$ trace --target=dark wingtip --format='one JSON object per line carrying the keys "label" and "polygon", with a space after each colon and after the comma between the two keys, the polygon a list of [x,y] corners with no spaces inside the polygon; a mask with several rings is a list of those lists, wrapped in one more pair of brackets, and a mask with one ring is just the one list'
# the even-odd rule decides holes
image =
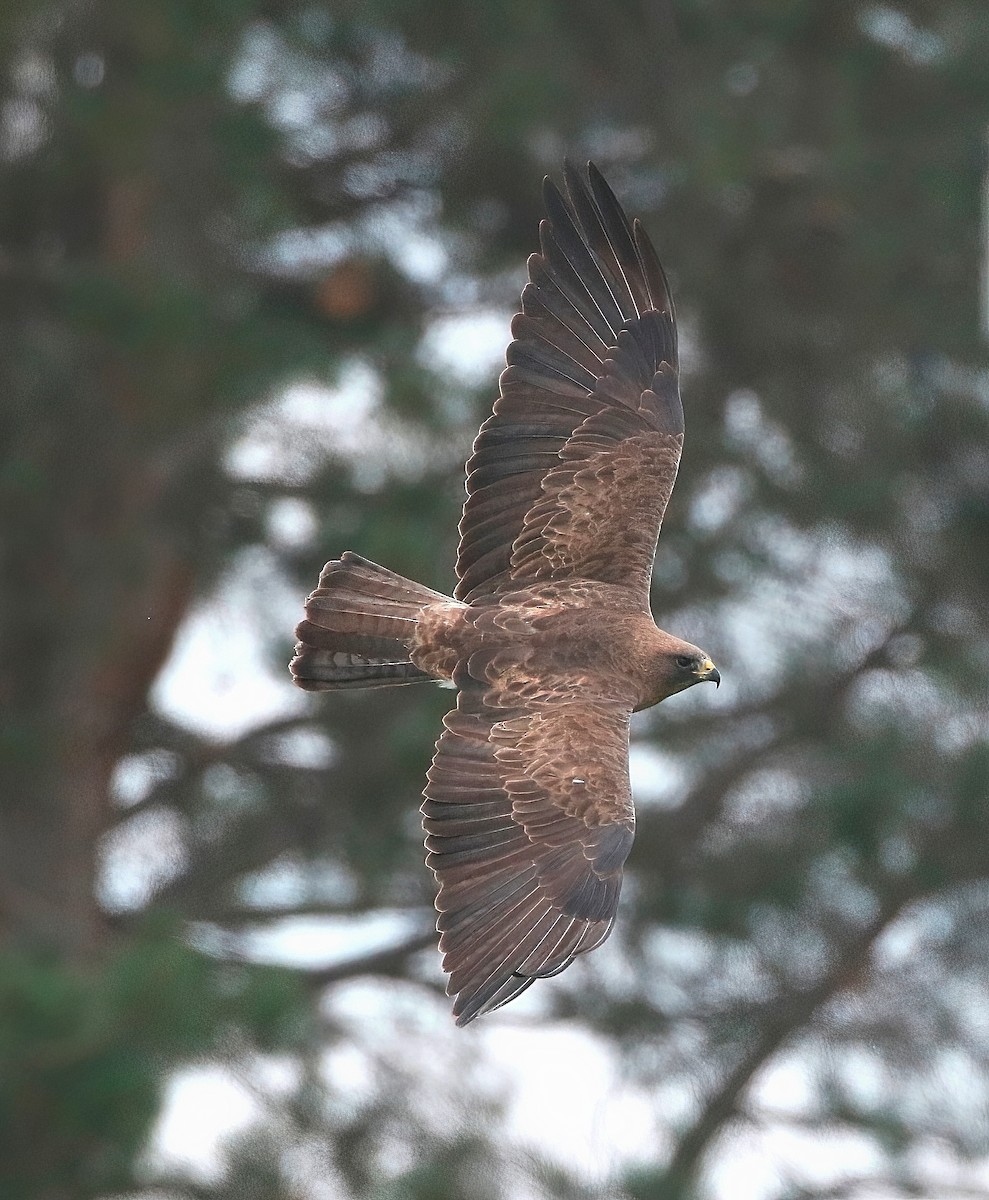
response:
{"label": "dark wingtip", "polygon": [[642,222],[637,217],[633,222],[633,236],[643,273],[650,291],[654,306],[657,310],[667,312],[676,325],[676,308],[668,278],[653,244]]}
{"label": "dark wingtip", "polygon": [[613,198],[614,194],[599,168],[592,160],[588,160],[587,165],[588,176],[593,189],[600,188],[607,193]]}
{"label": "dark wingtip", "polygon": [[543,185],[543,202],[550,226],[555,231],[561,227],[566,227],[567,223],[573,221],[567,199],[557,184],[550,176],[546,176]]}
{"label": "dark wingtip", "polygon": [[572,160],[568,156],[564,158],[563,165],[564,179],[568,193],[572,200],[576,193],[584,186],[578,170],[574,165]]}

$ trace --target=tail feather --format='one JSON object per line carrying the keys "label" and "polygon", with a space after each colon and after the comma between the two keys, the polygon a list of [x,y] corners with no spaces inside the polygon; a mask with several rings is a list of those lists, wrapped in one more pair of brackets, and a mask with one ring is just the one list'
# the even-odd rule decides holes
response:
{"label": "tail feather", "polygon": [[409,650],[419,612],[426,606],[449,598],[349,552],[323,566],[317,589],[306,599],[306,618],[296,627],[297,644],[290,668],[295,684],[306,690],[321,690],[409,683],[431,679],[410,661]]}
{"label": "tail feather", "polygon": [[[302,621],[296,628],[296,635],[303,647],[341,653],[346,646],[346,652],[359,655],[369,659],[380,658],[390,659],[395,657],[395,649],[396,639],[372,634],[362,634],[355,631],[324,627],[314,624],[307,619]],[[344,632],[347,636],[341,636]]]}

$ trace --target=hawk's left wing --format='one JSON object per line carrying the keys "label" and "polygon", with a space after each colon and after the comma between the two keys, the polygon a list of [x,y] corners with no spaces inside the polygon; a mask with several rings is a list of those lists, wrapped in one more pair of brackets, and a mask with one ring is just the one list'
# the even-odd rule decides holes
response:
{"label": "hawk's left wing", "polygon": [[514,998],[536,979],[560,972],[579,955],[600,945],[610,933],[618,903],[624,863],[633,841],[634,817],[628,775],[629,707],[614,701],[560,694],[510,708],[511,697],[482,690],[475,680],[462,679],[457,709],[447,715],[429,774],[422,810],[429,864],[438,879],[439,940],[460,1026]]}
{"label": "hawk's left wing", "polygon": [[683,415],[678,388],[675,311],[664,274],[643,227],[629,222],[606,182],[591,164],[586,180],[567,167],[568,203],[548,179],[544,190],[548,217],[540,226],[541,253],[530,256],[529,274],[493,412],[483,424],[467,467],[467,499],[460,527],[457,598],[469,601],[531,584],[578,577],[623,584],[638,592],[645,609],[658,532],[675,481],[683,436]]}

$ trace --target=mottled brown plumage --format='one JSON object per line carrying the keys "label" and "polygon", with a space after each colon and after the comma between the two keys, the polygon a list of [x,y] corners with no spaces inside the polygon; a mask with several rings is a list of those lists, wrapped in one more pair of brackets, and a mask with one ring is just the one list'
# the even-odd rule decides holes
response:
{"label": "mottled brown plumage", "polygon": [[291,669],[297,685],[312,690],[452,679],[459,697],[437,745],[422,805],[428,864],[437,877],[440,944],[460,1025],[514,998],[536,978],[554,974],[607,937],[613,922],[635,822],[628,772],[629,715],[703,680],[721,680],[705,653],[657,628],[649,610],[649,584],[661,522],[675,481],[683,438],[674,307],[664,273],[640,224],[632,225],[593,164],[584,178],[566,166],[567,201],[548,179],[544,187],[547,218],[540,225],[541,252],[533,255],[493,413],[482,425],[469,464],[454,599],[440,595],[348,552],[326,566],[306,608]]}

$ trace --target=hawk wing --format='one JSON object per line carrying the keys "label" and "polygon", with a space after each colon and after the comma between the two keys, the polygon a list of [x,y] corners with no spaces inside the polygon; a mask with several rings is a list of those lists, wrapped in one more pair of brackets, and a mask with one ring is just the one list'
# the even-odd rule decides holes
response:
{"label": "hawk wing", "polygon": [[467,499],[460,527],[456,597],[468,602],[534,582],[579,577],[625,584],[640,591],[645,607],[660,524],[675,480],[682,443],[683,414],[679,396],[675,312],[665,275],[640,223],[631,225],[603,177],[589,164],[587,181],[566,165],[569,204],[548,178],[543,188],[548,219],[540,223],[541,252],[530,257],[526,284],[492,415],[482,425],[467,467]]}
{"label": "hawk wing", "polygon": [[437,877],[440,944],[460,1026],[514,998],[536,979],[562,971],[578,955],[599,946],[610,933],[617,907],[624,863],[633,840],[634,820],[628,773],[629,707],[613,700],[575,697],[572,689],[541,688],[540,698],[523,704],[508,695],[487,691],[458,671],[458,707],[447,715],[429,774],[422,808],[428,864]]}

